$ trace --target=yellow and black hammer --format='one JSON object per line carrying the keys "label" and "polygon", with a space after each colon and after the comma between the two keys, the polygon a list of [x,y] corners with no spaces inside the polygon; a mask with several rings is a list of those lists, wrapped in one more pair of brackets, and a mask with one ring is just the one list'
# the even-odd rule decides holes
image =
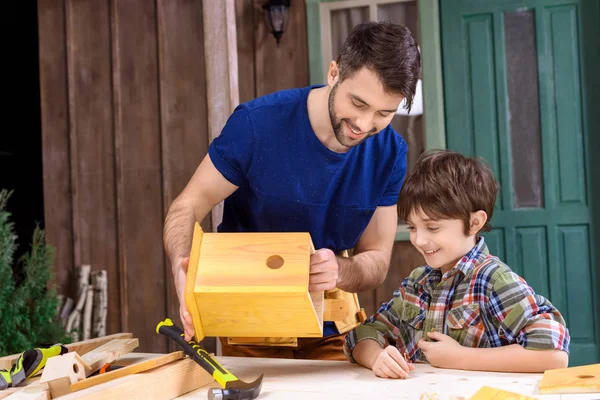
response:
{"label": "yellow and black hammer", "polygon": [[263,374],[253,382],[248,383],[238,379],[215,360],[194,340],[186,341],[184,331],[168,318],[158,324],[156,328],[157,333],[161,334],[169,338],[179,345],[184,352],[207,371],[221,386],[221,388],[214,388],[209,390],[208,397],[212,400],[250,400],[258,397],[262,386]]}

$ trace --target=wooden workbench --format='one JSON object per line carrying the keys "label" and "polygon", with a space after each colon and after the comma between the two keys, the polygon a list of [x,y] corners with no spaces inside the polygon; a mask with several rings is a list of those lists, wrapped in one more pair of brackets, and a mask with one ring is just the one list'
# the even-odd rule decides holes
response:
{"label": "wooden workbench", "polygon": [[[389,399],[402,399],[419,400],[423,393],[433,394],[437,392],[440,400],[448,400],[453,396],[468,399],[484,385],[506,390],[540,399],[555,400],[584,400],[600,399],[600,393],[590,394],[537,395],[537,385],[543,374],[517,374],[474,372],[434,368],[428,364],[415,364],[416,368],[407,380],[396,380],[377,378],[370,370],[348,362],[221,357],[217,357],[223,365],[240,379],[251,381],[264,372],[264,381],[259,399],[273,400],[278,399],[292,400],[301,399],[366,399],[370,400]],[[209,385],[179,397],[179,399],[206,399],[208,390],[214,385]]]}
{"label": "wooden workbench", "polygon": [[[438,400],[467,400],[483,386],[498,388],[539,399],[554,400],[600,400],[600,394],[537,395],[537,386],[543,374],[520,374],[492,373],[439,369],[426,364],[416,364],[408,380],[395,380],[376,378],[370,370],[348,362],[225,357],[216,357],[223,365],[240,379],[249,382],[264,374],[263,386],[258,400],[337,399],[365,399],[369,400],[390,399],[420,400],[422,395],[437,393],[438,397],[429,397]],[[176,398],[189,400],[198,399],[206,400],[209,389],[219,385],[200,367],[190,359],[177,361],[183,368],[170,369],[167,365],[152,371],[124,377],[58,398],[66,400],[93,399],[125,399],[172,398],[180,393],[186,393]],[[129,353],[118,359],[124,365],[156,357],[160,354],[140,353]],[[46,399],[45,395],[25,394],[13,397],[20,400]]]}

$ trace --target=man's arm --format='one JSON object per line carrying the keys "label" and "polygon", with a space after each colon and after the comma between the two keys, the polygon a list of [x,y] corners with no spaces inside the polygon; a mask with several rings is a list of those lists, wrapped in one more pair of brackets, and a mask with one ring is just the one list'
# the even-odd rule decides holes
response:
{"label": "man's arm", "polygon": [[337,287],[345,291],[354,293],[360,291],[372,289],[382,284],[385,279],[388,270],[397,227],[397,207],[393,206],[381,206],[376,209],[370,222],[355,247],[353,257],[337,257],[339,268]]}
{"label": "man's arm", "polygon": [[163,240],[166,253],[171,265],[176,290],[180,305],[180,317],[184,328],[186,340],[190,340],[194,333],[193,323],[185,302],[184,293],[190,251],[193,233],[194,222],[201,222],[212,209],[216,205],[235,191],[237,187],[224,178],[222,174],[216,169],[208,154],[201,163],[181,194],[174,200],[167,213],[163,234]]}
{"label": "man's arm", "polygon": [[174,261],[184,258],[189,256],[192,239],[194,222],[201,222],[216,205],[235,191],[237,187],[225,179],[216,168],[207,154],[184,189],[171,205],[166,216],[163,234],[164,245],[168,257],[174,267]]}
{"label": "man's arm", "polygon": [[389,266],[397,225],[397,210],[395,206],[381,206],[376,209],[370,222],[355,246],[353,257],[338,257],[329,249],[319,249],[311,257],[310,266],[309,291],[331,290],[337,287],[348,292],[355,293],[359,291],[372,289],[380,285],[385,279]]}

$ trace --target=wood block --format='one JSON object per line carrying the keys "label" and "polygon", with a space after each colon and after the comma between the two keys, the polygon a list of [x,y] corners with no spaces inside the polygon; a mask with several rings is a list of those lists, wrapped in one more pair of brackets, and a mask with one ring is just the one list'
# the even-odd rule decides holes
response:
{"label": "wood block", "polygon": [[52,399],[65,395],[70,393],[70,381],[69,377],[62,377],[47,382]]}
{"label": "wood block", "polygon": [[174,361],[180,359],[184,358],[185,354],[181,351],[175,352],[127,366],[103,374],[97,375],[75,383],[70,386],[70,392],[74,392],[86,389],[90,387],[129,375],[134,374],[156,368]]}
{"label": "wood block", "polygon": [[226,337],[322,337],[323,295],[308,292],[310,256],[315,251],[309,233],[204,233],[196,222],[189,264],[186,289],[186,302],[192,316],[197,342],[205,336]]}
{"label": "wood block", "polygon": [[6,400],[50,400],[51,398],[49,388],[47,383],[38,383],[40,382],[21,388],[16,388],[19,390],[6,397]]}
{"label": "wood block", "polygon": [[539,392],[542,394],[557,394],[580,393],[596,393],[600,392],[600,364],[595,364],[558,369],[546,370],[539,384]]}
{"label": "wood block", "polygon": [[[119,333],[115,334],[93,339],[81,341],[65,345],[70,352],[77,352],[81,356],[94,349],[111,341],[111,340],[118,339],[132,338],[133,337],[132,333]],[[9,370],[21,354],[22,353],[0,357],[0,369],[4,369]]]}
{"label": "wood block", "polygon": [[129,353],[139,346],[139,341],[136,337],[132,339],[115,339],[93,350],[82,356],[83,361],[91,368],[86,374],[86,377],[99,370],[104,364],[113,362],[122,355]]}
{"label": "wood block", "polygon": [[349,306],[348,302],[343,299],[325,299],[324,304],[323,319],[327,321],[340,321],[348,317],[349,311]]}
{"label": "wood block", "polygon": [[86,374],[90,371],[90,366],[75,352],[72,353],[68,353],[58,356],[52,357],[47,360],[46,365],[43,370],[40,382],[48,382],[60,378],[67,377],[70,383],[74,383],[86,378]]}
{"label": "wood block", "polygon": [[476,392],[469,400],[536,400],[535,398],[495,388],[487,386],[484,386]]}
{"label": "wood block", "polygon": [[61,400],[85,399],[90,400],[103,400],[107,399],[116,400],[144,400],[148,399],[159,400],[166,400],[174,398],[214,382],[214,378],[190,358],[184,358],[151,370],[127,376],[61,397]]}

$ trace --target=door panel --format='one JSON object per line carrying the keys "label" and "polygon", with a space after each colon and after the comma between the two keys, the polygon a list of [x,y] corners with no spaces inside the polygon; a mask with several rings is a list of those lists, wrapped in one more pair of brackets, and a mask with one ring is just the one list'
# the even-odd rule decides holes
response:
{"label": "door panel", "polygon": [[572,338],[570,366],[600,362],[594,292],[600,290],[595,280],[588,188],[588,162],[585,145],[586,132],[593,132],[583,124],[586,105],[584,100],[581,4],[589,0],[440,0],[447,137],[448,147],[468,155],[481,156],[489,163],[501,185],[492,220],[493,230],[485,234],[491,252],[499,256],[531,285],[536,292],[550,299],[564,315]]}

